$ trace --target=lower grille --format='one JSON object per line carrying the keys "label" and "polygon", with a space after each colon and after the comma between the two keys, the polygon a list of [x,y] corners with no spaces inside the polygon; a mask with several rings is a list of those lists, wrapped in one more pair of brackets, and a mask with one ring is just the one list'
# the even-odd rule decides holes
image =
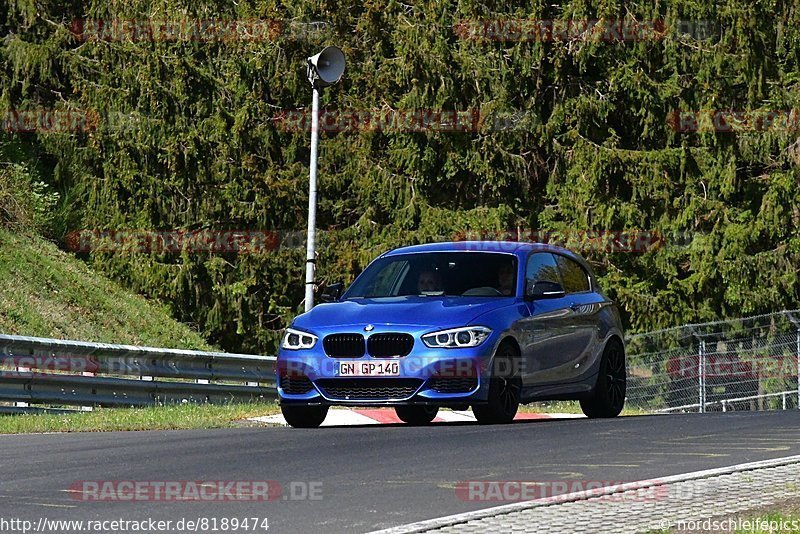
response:
{"label": "lower grille", "polygon": [[376,400],[404,399],[413,395],[421,385],[422,381],[417,379],[389,378],[360,378],[356,379],[317,379],[317,384],[328,398],[347,400],[363,399]]}
{"label": "lower grille", "polygon": [[476,377],[435,377],[430,379],[429,386],[436,391],[440,393],[466,393],[475,389],[479,385]]}
{"label": "lower grille", "polygon": [[280,378],[280,385],[285,394],[304,394],[312,390],[313,386],[309,378],[304,375],[294,376],[282,375]]}

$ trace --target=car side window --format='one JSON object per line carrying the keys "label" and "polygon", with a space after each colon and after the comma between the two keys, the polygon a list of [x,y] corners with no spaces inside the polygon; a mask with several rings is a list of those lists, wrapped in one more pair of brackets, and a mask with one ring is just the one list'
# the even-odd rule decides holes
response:
{"label": "car side window", "polygon": [[563,282],[563,287],[567,293],[573,293],[589,291],[590,287],[589,278],[587,273],[582,266],[573,260],[564,256],[557,255],[556,259]]}
{"label": "car side window", "polygon": [[526,280],[531,282],[546,281],[561,284],[558,268],[555,260],[552,254],[544,252],[538,252],[530,255],[527,262],[526,271]]}

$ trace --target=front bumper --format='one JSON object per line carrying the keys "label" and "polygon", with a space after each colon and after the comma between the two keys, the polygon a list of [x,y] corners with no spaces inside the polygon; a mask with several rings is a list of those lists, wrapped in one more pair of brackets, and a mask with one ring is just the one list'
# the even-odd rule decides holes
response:
{"label": "front bumper", "polygon": [[[488,381],[485,376],[495,349],[492,336],[478,347],[451,349],[429,349],[415,335],[414,349],[406,356],[394,358],[375,358],[367,354],[359,358],[335,358],[327,356],[319,341],[313,349],[292,351],[283,349],[279,351],[276,373],[278,394],[281,404],[350,405],[371,406],[422,404],[445,406],[457,406],[485,402],[488,394]],[[398,361],[400,375],[389,377],[343,377],[339,375],[339,362],[373,362],[378,361]]]}

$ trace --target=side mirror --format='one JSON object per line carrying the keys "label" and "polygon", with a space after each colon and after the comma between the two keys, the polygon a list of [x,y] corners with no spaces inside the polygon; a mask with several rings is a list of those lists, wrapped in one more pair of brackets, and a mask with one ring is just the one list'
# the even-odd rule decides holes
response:
{"label": "side mirror", "polygon": [[558,283],[546,281],[541,281],[526,280],[526,298],[530,300],[547,299],[560,298],[566,295],[564,288]]}
{"label": "side mirror", "polygon": [[319,300],[326,303],[338,301],[343,291],[344,285],[342,282],[338,282],[331,284],[327,285],[319,297]]}

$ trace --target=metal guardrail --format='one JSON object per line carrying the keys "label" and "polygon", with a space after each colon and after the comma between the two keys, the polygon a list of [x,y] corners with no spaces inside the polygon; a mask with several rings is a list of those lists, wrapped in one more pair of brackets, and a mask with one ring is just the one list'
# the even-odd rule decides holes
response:
{"label": "metal guardrail", "polygon": [[275,357],[95,343],[0,334],[0,402],[14,404],[1,407],[0,413],[11,413],[29,408],[29,404],[66,406],[140,406],[182,402],[200,402],[217,403],[275,397]]}
{"label": "metal guardrail", "polygon": [[[782,401],[782,410],[786,410],[788,407],[787,399],[797,394],[797,392],[793,390],[771,393],[719,400],[705,403],[705,408],[712,407],[717,405],[721,406],[723,412],[727,412],[729,408],[735,403],[744,402],[766,398],[781,397]],[[698,403],[656,410],[656,413],[668,413],[677,411],[698,410],[701,405]]]}

